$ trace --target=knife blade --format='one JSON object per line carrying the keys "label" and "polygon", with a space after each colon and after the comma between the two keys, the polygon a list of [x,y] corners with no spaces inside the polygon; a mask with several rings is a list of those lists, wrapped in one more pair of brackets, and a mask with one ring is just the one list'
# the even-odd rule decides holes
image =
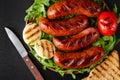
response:
{"label": "knife blade", "polygon": [[26,50],[18,38],[14,33],[14,32],[9,29],[10,28],[5,27],[5,30],[9,38],[17,50],[21,57],[22,57],[28,68],[31,72],[33,75],[35,79],[36,80],[44,80],[42,76],[36,67],[32,62],[28,56],[28,54]]}

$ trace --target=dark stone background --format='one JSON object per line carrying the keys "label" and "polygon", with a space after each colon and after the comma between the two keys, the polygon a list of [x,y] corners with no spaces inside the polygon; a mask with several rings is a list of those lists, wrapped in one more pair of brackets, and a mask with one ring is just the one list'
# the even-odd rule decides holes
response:
{"label": "dark stone background", "polygon": [[[24,42],[22,38],[22,32],[25,25],[24,18],[26,14],[25,11],[33,2],[33,0],[0,0],[0,80],[34,80],[34,78],[31,73],[26,66],[26,64],[25,64],[15,48],[9,39],[4,29],[4,27],[7,27],[14,31],[16,34],[20,39],[25,46],[26,49],[28,50],[28,49]],[[45,79],[46,80],[72,80],[72,77],[70,75],[66,75],[63,77],[62,78],[59,74],[49,70],[44,71],[42,68],[42,66],[30,53],[29,56],[32,60],[33,62],[37,67]],[[108,2],[109,7],[113,7],[114,3],[116,3],[120,12],[120,1],[118,0],[106,0],[107,4]],[[83,75],[77,74],[77,79],[75,80],[79,80],[85,76],[86,75]],[[118,28],[117,33],[117,37],[120,37],[120,28]],[[120,44],[114,49],[117,49],[120,53]]]}

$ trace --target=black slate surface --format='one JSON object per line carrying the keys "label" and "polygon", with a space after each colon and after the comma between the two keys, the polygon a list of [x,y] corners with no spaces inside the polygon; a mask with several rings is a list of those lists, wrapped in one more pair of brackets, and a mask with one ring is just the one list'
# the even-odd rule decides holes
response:
{"label": "black slate surface", "polygon": [[[0,0],[0,80],[34,80],[34,78],[31,73],[28,69],[26,65],[23,61],[22,59],[13,45],[9,39],[4,29],[4,27],[7,27],[14,31],[19,38],[25,46],[25,47],[28,51],[28,47],[25,44],[22,38],[22,32],[25,25],[24,18],[25,14],[26,15],[25,11],[33,2],[33,0]],[[46,80],[73,80],[71,76],[70,75],[66,75],[63,77],[62,78],[59,74],[49,70],[44,71],[42,68],[42,66],[30,53],[29,56],[32,60],[33,62],[37,67],[45,79]],[[120,12],[120,1],[118,0],[106,0],[106,1],[110,7],[113,7],[114,3],[116,3]],[[81,78],[85,76],[86,75],[83,75],[77,74],[77,79],[75,80],[80,80]],[[120,38],[120,27],[119,27],[116,34],[118,38],[119,36]],[[119,45],[114,48],[117,49],[120,53],[120,43]]]}

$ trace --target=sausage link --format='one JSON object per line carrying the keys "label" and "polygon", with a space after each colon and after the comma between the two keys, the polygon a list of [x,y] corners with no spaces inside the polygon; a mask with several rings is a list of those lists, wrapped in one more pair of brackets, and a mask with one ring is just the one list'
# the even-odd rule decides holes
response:
{"label": "sausage link", "polygon": [[95,46],[97,47],[92,47],[88,49],[81,52],[74,52],[70,53],[56,52],[54,55],[54,60],[55,64],[56,64],[61,67],[67,69],[80,68],[84,68],[89,66],[97,62],[102,58],[103,58],[104,54],[104,49],[101,47]]}
{"label": "sausage link", "polygon": [[57,2],[49,7],[47,11],[47,15],[49,19],[54,19],[62,16],[66,16],[72,14],[80,14],[85,15],[89,17],[94,17],[98,16],[101,11],[101,7],[97,4],[94,2],[90,0],[62,0],[58,2]]}
{"label": "sausage link", "polygon": [[46,33],[50,34],[54,36],[66,36],[76,34],[78,33],[87,27],[88,27],[88,22],[89,24],[88,18],[85,16],[80,15],[82,16],[77,16],[70,19],[58,21],[51,21],[53,22],[47,21],[49,20],[45,18],[41,18],[39,22],[39,25],[42,31],[44,31]]}
{"label": "sausage link", "polygon": [[58,49],[67,51],[78,50],[80,49],[88,46],[94,42],[99,38],[99,33],[97,29],[98,28],[92,27],[90,27],[77,34],[69,38],[61,40],[59,38],[55,37],[53,38],[53,42],[54,44]]}

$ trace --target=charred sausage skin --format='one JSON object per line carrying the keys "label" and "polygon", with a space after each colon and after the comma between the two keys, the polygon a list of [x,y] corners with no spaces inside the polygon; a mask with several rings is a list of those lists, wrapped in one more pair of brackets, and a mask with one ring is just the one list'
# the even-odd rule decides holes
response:
{"label": "charred sausage skin", "polygon": [[80,15],[82,16],[77,16],[70,19],[58,21],[51,21],[51,22],[46,18],[41,18],[39,22],[39,25],[42,31],[44,31],[46,33],[50,34],[54,36],[66,36],[76,34],[83,30],[87,27],[88,27],[89,22],[87,17],[85,16],[84,16]]}
{"label": "charred sausage skin", "polygon": [[94,2],[90,0],[62,0],[58,2],[57,2],[48,8],[47,13],[48,18],[50,19],[54,19],[62,16],[66,16],[72,14],[80,14],[85,15],[89,17],[94,17],[98,16],[101,11],[101,7],[97,4]]}
{"label": "charred sausage skin", "polygon": [[74,52],[70,53],[56,52],[54,55],[54,60],[55,64],[56,64],[61,67],[67,69],[80,68],[84,68],[89,66],[97,62],[102,58],[103,58],[104,54],[104,49],[101,47],[99,47],[95,46],[97,47],[92,47],[88,49],[81,52]]}
{"label": "charred sausage skin", "polygon": [[59,38],[55,37],[53,38],[53,42],[54,44],[58,49],[67,51],[78,50],[82,48],[84,48],[88,46],[94,42],[99,38],[99,33],[97,29],[98,28],[92,27],[90,27],[77,34],[69,38],[61,40]]}

